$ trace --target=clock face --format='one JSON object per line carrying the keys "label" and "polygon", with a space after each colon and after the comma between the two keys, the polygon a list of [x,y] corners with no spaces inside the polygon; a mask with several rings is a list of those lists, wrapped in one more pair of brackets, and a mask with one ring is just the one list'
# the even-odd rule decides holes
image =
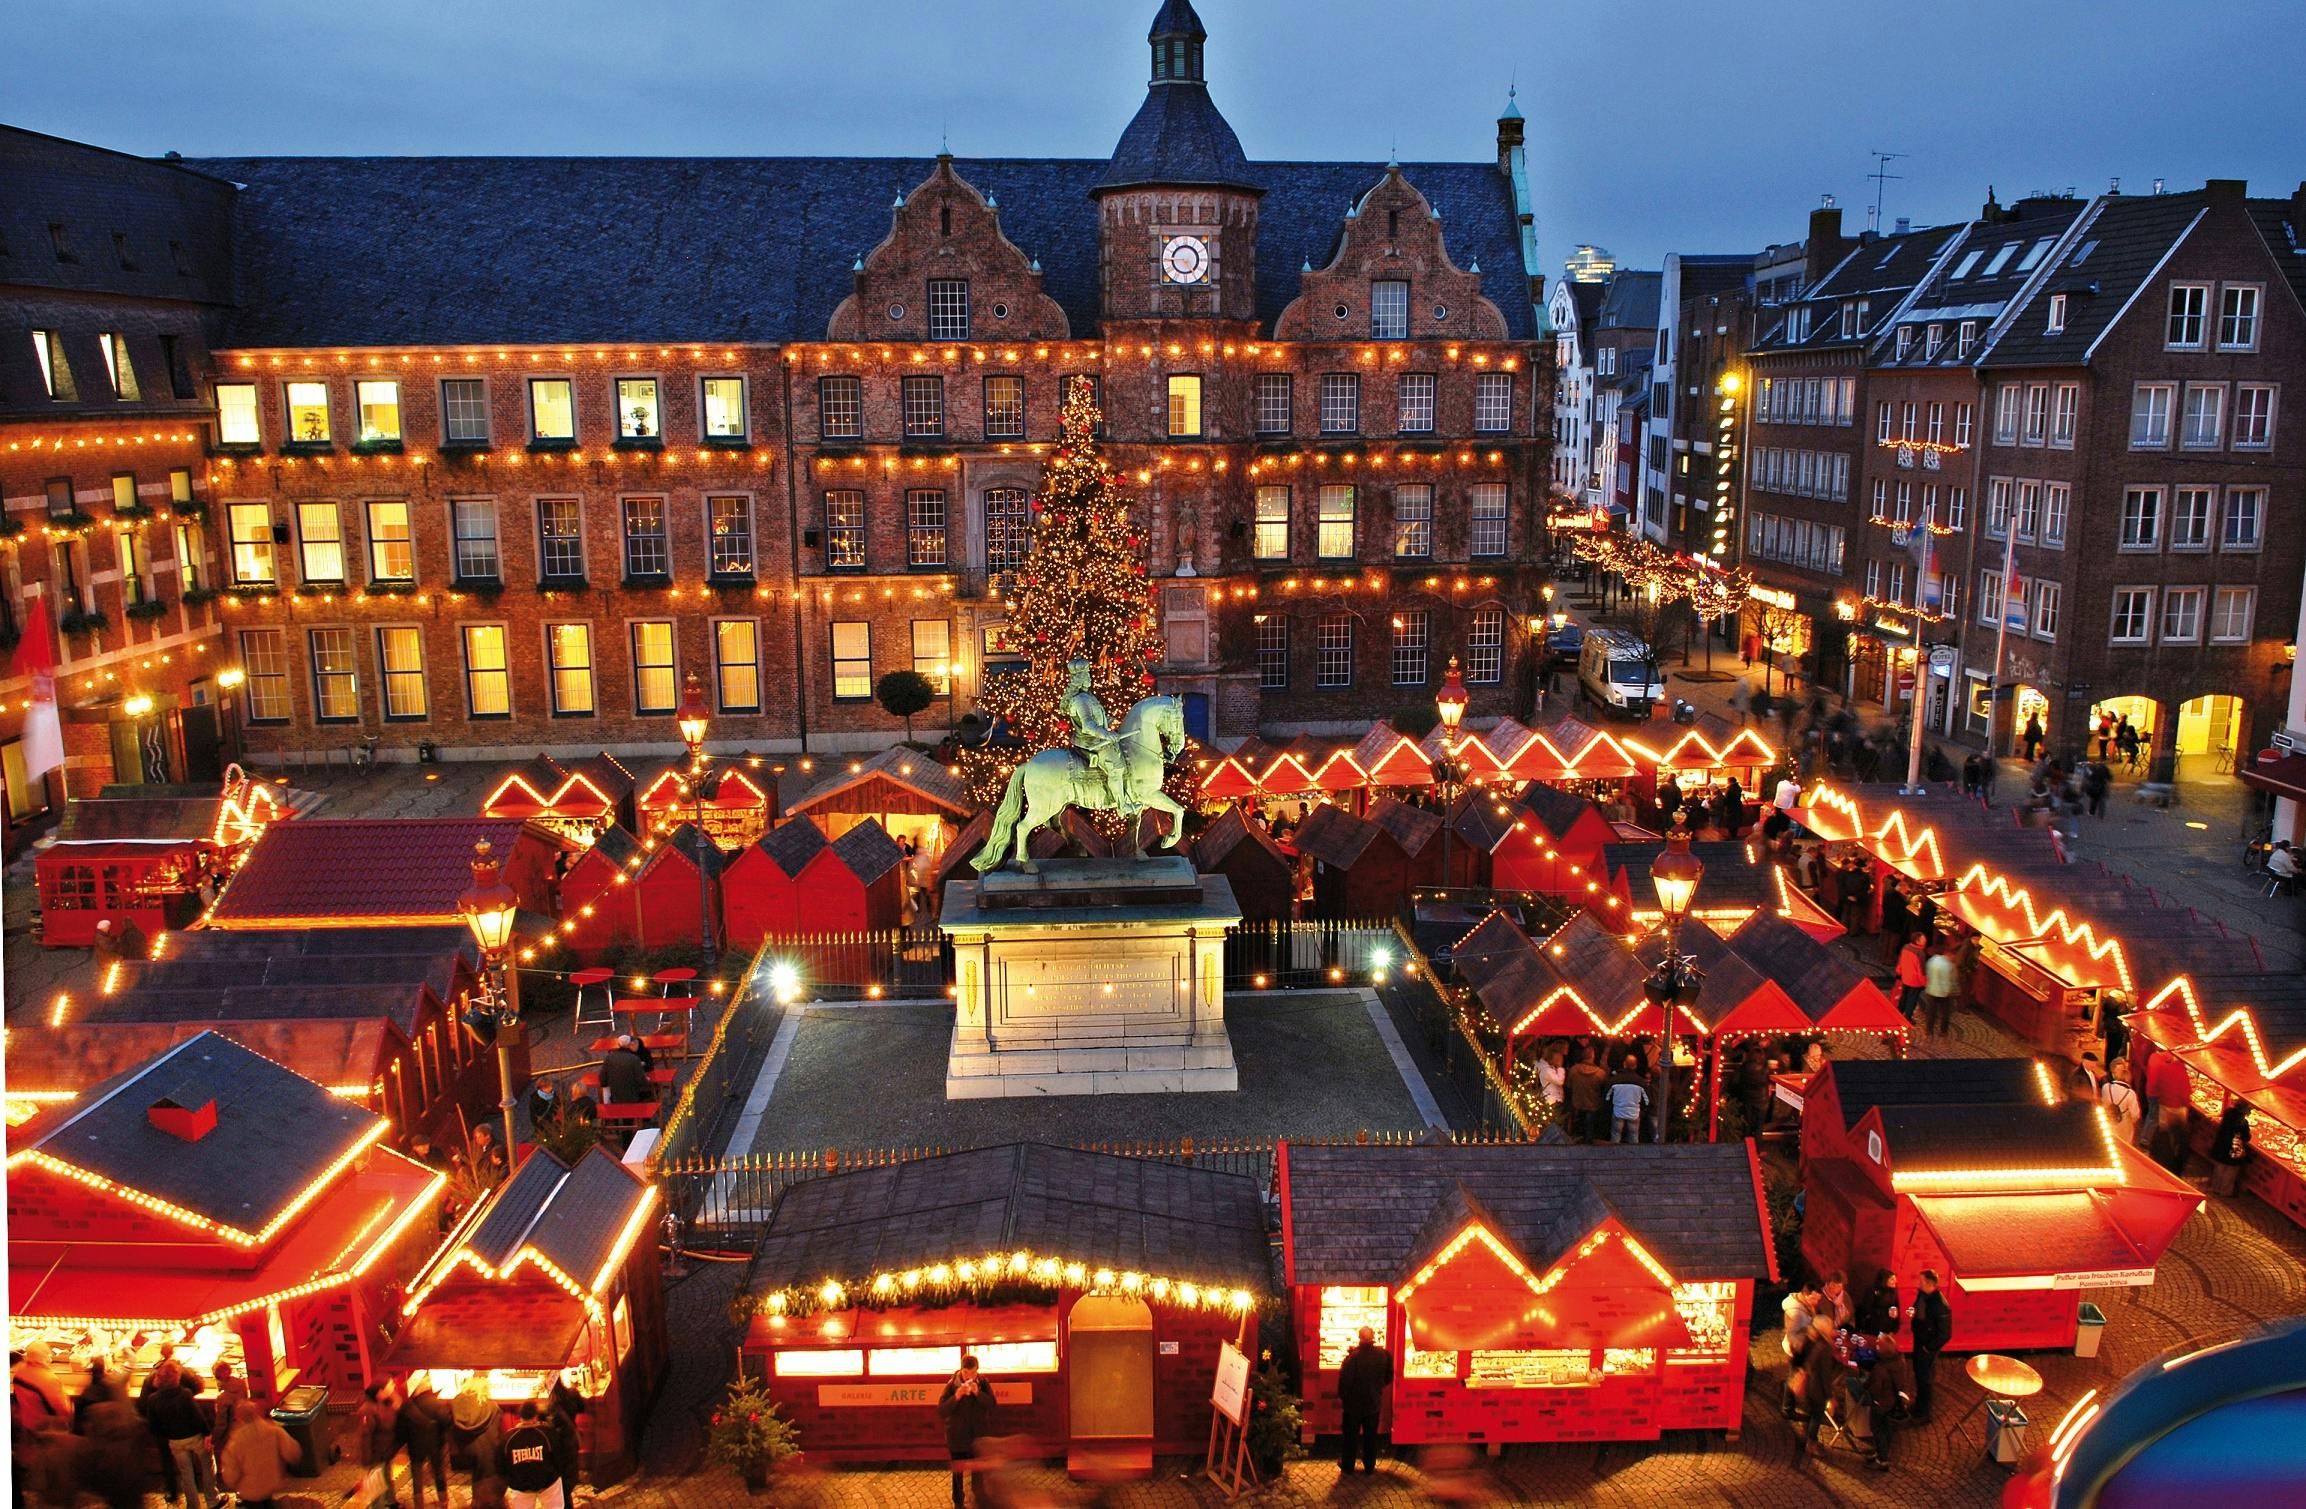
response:
{"label": "clock face", "polygon": [[1211,260],[1208,243],[1205,238],[1193,235],[1165,236],[1162,247],[1161,266],[1163,280],[1172,284],[1189,285],[1205,283],[1209,277]]}

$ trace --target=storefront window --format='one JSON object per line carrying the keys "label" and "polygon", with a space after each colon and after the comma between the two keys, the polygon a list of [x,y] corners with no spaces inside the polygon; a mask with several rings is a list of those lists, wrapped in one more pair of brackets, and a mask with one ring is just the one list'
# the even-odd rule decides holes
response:
{"label": "storefront window", "polygon": [[978,1344],[970,1349],[978,1357],[981,1371],[989,1374],[1052,1373],[1058,1370],[1057,1343],[1050,1341],[988,1343]]}
{"label": "storefront window", "polygon": [[1641,1376],[1654,1372],[1657,1360],[1655,1349],[1611,1348],[1604,1350],[1602,1376]]}
{"label": "storefront window", "polygon": [[874,1377],[931,1375],[946,1376],[958,1370],[961,1364],[962,1349],[956,1346],[903,1348],[895,1347],[875,1348],[867,1356],[867,1374]]}
{"label": "storefront window", "polygon": [[1674,1306],[1686,1325],[1694,1344],[1689,1348],[1668,1349],[1668,1362],[1713,1361],[1729,1353],[1734,1328],[1737,1285],[1733,1282],[1678,1283],[1673,1289]]}
{"label": "storefront window", "polygon": [[1545,1349],[1522,1351],[1472,1351],[1465,1385],[1470,1388],[1513,1388],[1584,1387],[1594,1381],[1590,1350]]}
{"label": "storefront window", "polygon": [[782,1377],[828,1377],[857,1376],[863,1374],[865,1353],[860,1349],[814,1351],[784,1351],[777,1353],[774,1359],[776,1375]]}
{"label": "storefront window", "polygon": [[1459,1367],[1459,1353],[1455,1351],[1422,1351],[1411,1342],[1404,1345],[1403,1377],[1417,1379],[1456,1379]]}
{"label": "storefront window", "polygon": [[1341,1367],[1347,1352],[1358,1343],[1358,1331],[1365,1326],[1371,1328],[1382,1341],[1386,1333],[1388,1292],[1383,1286],[1330,1286],[1321,1290],[1318,1370],[1331,1371]]}

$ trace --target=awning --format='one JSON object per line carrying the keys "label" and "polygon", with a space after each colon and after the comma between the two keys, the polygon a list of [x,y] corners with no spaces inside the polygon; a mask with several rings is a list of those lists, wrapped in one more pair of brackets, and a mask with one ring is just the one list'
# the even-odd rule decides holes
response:
{"label": "awning", "polygon": [[504,1369],[523,1371],[554,1371],[581,1361],[576,1352],[587,1324],[584,1314],[572,1301],[557,1314],[537,1314],[528,1304],[509,1305],[485,1317],[453,1313],[446,1307],[423,1306],[403,1325],[384,1361],[388,1369],[440,1368],[473,1371]]}
{"label": "awning", "polygon": [[2266,757],[2273,751],[2263,751],[2247,765],[2238,768],[2236,774],[2245,785],[2292,799],[2306,800],[2306,754],[2284,753],[2270,760]]}
{"label": "awning", "polygon": [[1966,1289],[2030,1288],[2043,1289],[2151,1284],[2156,1254],[2141,1251],[2114,1223],[2105,1199],[2088,1191],[2046,1192],[2030,1191],[2006,1194],[1911,1196],[1916,1210],[1945,1250],[1953,1268],[1952,1278]]}

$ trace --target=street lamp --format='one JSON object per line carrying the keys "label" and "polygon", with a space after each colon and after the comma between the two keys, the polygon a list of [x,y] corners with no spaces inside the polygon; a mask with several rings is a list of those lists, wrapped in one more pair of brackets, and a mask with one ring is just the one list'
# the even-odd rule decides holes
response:
{"label": "street lamp", "polygon": [[1436,774],[1443,785],[1443,850],[1442,885],[1446,888],[1452,884],[1453,865],[1451,812],[1458,775],[1456,752],[1456,737],[1471,698],[1463,682],[1457,658],[1453,654],[1448,663],[1442,688],[1436,697],[1436,709],[1443,732],[1443,759],[1436,764]]}
{"label": "street lamp", "polygon": [[702,809],[704,746],[710,723],[710,712],[697,674],[692,670],[687,677],[683,697],[676,713],[676,726],[690,756],[690,787],[698,848],[695,857],[699,876],[701,943],[708,971],[716,960],[709,878],[706,867],[706,835]]}
{"label": "street lamp", "polygon": [[227,719],[225,731],[226,763],[238,762],[242,756],[237,690],[245,683],[245,671],[238,666],[221,670],[216,677],[216,683],[223,695],[221,699],[226,709]]}
{"label": "street lamp", "polygon": [[517,974],[507,969],[518,910],[518,894],[501,879],[501,867],[488,840],[477,840],[472,863],[472,883],[459,899],[459,910],[484,961],[483,1000],[466,1011],[466,1024],[485,1041],[493,1041],[498,1055],[506,1163],[509,1174],[517,1148],[512,1053],[520,1029]]}
{"label": "street lamp", "polygon": [[1655,1089],[1658,1141],[1662,1144],[1668,1136],[1675,1011],[1694,1005],[1705,978],[1692,959],[1678,952],[1678,931],[1689,913],[1705,868],[1692,852],[1685,812],[1677,812],[1675,827],[1668,836],[1666,850],[1652,863],[1651,878],[1664,924],[1665,955],[1644,986],[1646,997],[1661,1009],[1662,1027]]}

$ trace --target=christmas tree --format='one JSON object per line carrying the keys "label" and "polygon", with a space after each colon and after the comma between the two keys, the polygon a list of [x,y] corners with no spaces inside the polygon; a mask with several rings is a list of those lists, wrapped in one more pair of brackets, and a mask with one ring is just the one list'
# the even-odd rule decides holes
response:
{"label": "christmas tree", "polygon": [[1094,663],[1093,687],[1115,725],[1154,685],[1150,670],[1163,654],[1144,557],[1145,541],[1094,440],[1099,415],[1086,380],[1071,383],[1062,407],[1060,439],[1030,506],[1030,548],[1005,597],[1012,639],[1028,660],[1025,668],[985,677],[980,701],[983,711],[1013,738],[960,750],[959,766],[973,798],[991,805],[999,800],[1014,766],[1037,751],[1070,744],[1070,725],[1059,706],[1071,659],[1084,658]]}

